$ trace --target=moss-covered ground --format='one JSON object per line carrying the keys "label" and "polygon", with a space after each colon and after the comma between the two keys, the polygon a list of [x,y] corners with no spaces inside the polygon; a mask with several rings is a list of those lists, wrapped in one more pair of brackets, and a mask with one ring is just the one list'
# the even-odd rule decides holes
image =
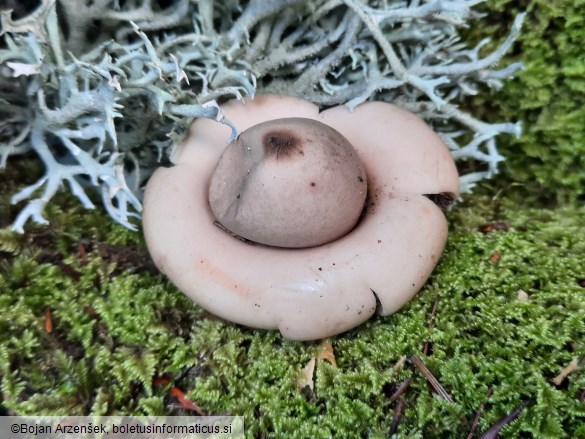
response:
{"label": "moss-covered ground", "polygon": [[[585,437],[585,376],[582,366],[556,386],[552,381],[570,362],[585,358],[585,236],[582,229],[585,208],[536,209],[477,195],[450,213],[452,231],[445,254],[427,286],[399,314],[377,319],[330,340],[338,367],[318,359],[313,390],[297,388],[299,373],[318,350],[318,343],[286,342],[277,332],[257,331],[225,323],[197,308],[152,268],[140,236],[109,222],[102,213],[87,213],[66,201],[50,210],[51,227],[32,228],[22,236],[3,231],[1,237],[0,289],[0,373],[5,413],[32,414],[179,414],[189,410],[168,393],[170,385],[179,388],[206,413],[244,414],[249,436],[318,437],[389,436],[397,405],[401,404],[399,437],[466,437],[477,409],[484,404],[478,431],[483,431],[525,404],[518,419],[504,427],[504,437]],[[420,357],[454,401],[450,403],[432,392],[424,375],[409,360],[414,353]],[[412,376],[411,386],[395,402],[391,398],[402,382]]]}
{"label": "moss-covered ground", "polygon": [[[479,436],[491,428],[507,438],[585,438],[585,208],[582,204],[585,187],[585,125],[583,116],[585,84],[585,46],[577,41],[585,32],[585,2],[530,2],[518,6],[518,2],[499,0],[488,3],[485,9],[501,11],[469,36],[505,35],[515,8],[531,11],[521,41],[511,59],[522,57],[528,68],[502,91],[474,99],[474,111],[494,120],[523,119],[526,136],[501,144],[507,159],[503,174],[485,184],[449,213],[451,232],[444,256],[424,289],[402,311],[385,318],[377,317],[348,333],[329,339],[337,365],[318,358],[312,388],[297,386],[302,370],[321,349],[319,342],[303,343],[285,341],[277,332],[253,330],[223,322],[195,306],[158,273],[150,261],[140,234],[130,232],[110,221],[101,211],[87,212],[65,196],[49,208],[50,226],[30,227],[23,236],[7,231],[19,206],[9,206],[7,197],[38,171],[27,162],[15,162],[0,174],[0,355],[0,414],[232,414],[245,416],[247,437],[380,437],[431,438]],[[419,356],[451,401],[439,395],[411,356]],[[578,366],[563,379],[559,374],[574,362]]]}
{"label": "moss-covered ground", "polygon": [[[152,268],[139,235],[112,224],[100,213],[87,214],[74,205],[50,209],[51,227],[33,228],[24,237],[3,231],[0,276],[0,367],[4,411],[25,414],[157,414],[186,412],[169,392],[169,386],[177,386],[206,413],[244,414],[249,436],[268,434],[277,437],[388,436],[398,403],[402,404],[399,437],[465,437],[478,407],[485,403],[478,430],[484,431],[522,405],[527,405],[517,420],[504,427],[505,437],[577,437],[585,435],[585,375],[582,367],[556,386],[552,381],[572,360],[585,358],[585,236],[581,231],[585,208],[535,209],[478,196],[451,213],[452,232],[443,258],[428,284],[403,311],[385,318],[378,317],[351,332],[330,339],[338,367],[318,359],[313,391],[296,387],[301,370],[318,350],[318,343],[287,342],[276,332],[250,330],[219,321],[195,306]],[[408,359],[418,354],[454,401],[450,403],[430,391],[427,380]],[[410,376],[413,382],[397,401],[390,402],[399,385]]]}

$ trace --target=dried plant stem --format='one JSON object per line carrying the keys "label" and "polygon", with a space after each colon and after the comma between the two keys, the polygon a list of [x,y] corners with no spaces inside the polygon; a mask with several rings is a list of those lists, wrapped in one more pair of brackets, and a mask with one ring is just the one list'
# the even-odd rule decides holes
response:
{"label": "dried plant stem", "polygon": [[415,365],[427,380],[435,392],[441,396],[441,397],[450,402],[454,402],[452,398],[430,371],[421,359],[417,355],[412,355],[411,359]]}

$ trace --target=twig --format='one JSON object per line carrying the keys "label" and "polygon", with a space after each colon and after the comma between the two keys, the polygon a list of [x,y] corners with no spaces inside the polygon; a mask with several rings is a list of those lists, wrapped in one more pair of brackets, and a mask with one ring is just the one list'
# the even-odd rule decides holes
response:
{"label": "twig", "polygon": [[195,364],[193,364],[193,365],[182,368],[184,369],[178,373],[173,379],[173,381],[176,385],[177,384],[186,377],[189,372],[195,367]]}
{"label": "twig", "polygon": [[414,378],[410,377],[408,378],[402,382],[398,388],[390,398],[390,403],[392,403],[396,401],[410,386]]}
{"label": "twig", "polygon": [[484,433],[480,437],[479,439],[496,439],[500,432],[502,428],[510,423],[516,419],[521,413],[528,403],[528,402],[523,403],[508,415],[498,421]]}
{"label": "twig", "polygon": [[569,363],[566,367],[562,369],[558,375],[552,380],[552,381],[556,387],[560,386],[567,376],[579,369],[579,360],[575,359]]}
{"label": "twig", "polygon": [[446,400],[452,403],[454,402],[452,398],[442,386],[418,356],[414,355],[411,358],[411,359],[415,365],[421,372],[435,391],[437,393]]}
{"label": "twig", "polygon": [[53,331],[53,326],[52,311],[50,307],[46,307],[44,313],[44,317],[45,319],[44,324],[44,328],[46,333],[51,334]]}
{"label": "twig", "polygon": [[[437,297],[434,302],[433,305],[430,316],[429,315],[428,328],[429,330],[432,329],[434,321],[434,317],[436,313],[438,306],[439,301],[439,297]],[[427,356],[429,351],[430,343],[428,340],[424,342],[422,351],[425,356]]]}
{"label": "twig", "polygon": [[404,400],[400,399],[397,404],[395,410],[393,420],[391,426],[390,433],[391,435],[396,433],[401,419],[404,405]]}
{"label": "twig", "polygon": [[434,315],[435,317],[438,306],[439,301],[439,297],[437,297],[434,302],[433,305],[430,316],[429,317],[429,321],[428,325],[429,329],[431,329],[433,325],[434,319]]}
{"label": "twig", "polygon": [[[480,418],[482,413],[485,406],[485,402],[482,402],[477,410],[476,414],[473,421],[471,428],[468,435],[466,439],[472,439],[475,432],[479,423]],[[486,401],[491,396],[493,392],[493,388],[490,388],[487,393],[486,396]]]}
{"label": "twig", "polygon": [[180,407],[185,410],[194,412],[199,416],[207,416],[204,410],[197,404],[192,401],[186,396],[185,392],[178,388],[175,381],[171,381],[171,379],[166,376],[158,376],[153,378],[153,384],[156,386],[165,386],[171,384],[168,392],[169,396],[173,397],[177,400]]}

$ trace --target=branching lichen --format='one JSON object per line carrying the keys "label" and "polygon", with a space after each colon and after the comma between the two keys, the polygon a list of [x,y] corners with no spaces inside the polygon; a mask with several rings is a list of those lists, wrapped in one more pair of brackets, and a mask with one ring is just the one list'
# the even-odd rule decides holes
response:
{"label": "branching lichen", "polygon": [[461,178],[464,192],[477,181],[496,173],[502,157],[498,152],[494,138],[501,133],[519,134],[521,128],[515,123],[487,124],[458,109],[458,104],[465,96],[477,93],[482,85],[497,87],[522,66],[519,62],[497,70],[495,66],[517,38],[524,15],[518,15],[509,37],[493,53],[483,56],[480,52],[486,41],[469,50],[460,39],[458,30],[481,15],[472,10],[479,0],[380,1],[338,0],[281,0],[241,2],[234,0],[224,2],[177,0],[43,0],[31,13],[2,11],[1,20],[3,40],[0,50],[0,166],[5,167],[10,157],[34,151],[46,166],[45,176],[13,196],[13,203],[28,200],[12,226],[21,232],[27,221],[45,222],[43,209],[65,182],[86,208],[94,208],[87,189],[96,188],[111,217],[127,227],[136,228],[131,219],[139,217],[142,186],[155,168],[166,162],[173,142],[181,138],[192,117],[206,117],[231,126],[233,139],[238,129],[225,120],[218,105],[226,99],[252,97],[257,93],[274,92],[301,97],[324,107],[345,103],[350,109],[371,98],[393,102],[424,117],[439,132],[458,160],[471,160],[477,165]]}

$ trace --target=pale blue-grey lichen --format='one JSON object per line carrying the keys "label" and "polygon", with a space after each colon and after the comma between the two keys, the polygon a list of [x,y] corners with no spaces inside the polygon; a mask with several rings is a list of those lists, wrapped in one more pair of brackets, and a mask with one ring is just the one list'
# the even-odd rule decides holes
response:
{"label": "pale blue-grey lichen", "polygon": [[47,168],[44,177],[12,196],[13,203],[28,200],[12,226],[21,232],[27,221],[45,222],[42,211],[65,182],[87,209],[95,207],[86,192],[91,188],[99,189],[104,206],[116,221],[135,229],[133,218],[139,218],[141,191],[149,175],[168,158],[171,145],[182,137],[193,117],[212,118],[231,127],[233,139],[238,129],[222,116],[218,103],[234,98],[252,97],[257,93],[275,93],[299,96],[323,107],[346,103],[351,109],[370,98],[392,102],[417,113],[433,125],[451,149],[456,160],[474,160],[475,170],[461,177],[463,191],[469,190],[476,181],[495,174],[502,159],[494,140],[499,133],[520,134],[518,123],[487,124],[458,109],[462,97],[477,93],[481,85],[499,87],[522,66],[518,63],[494,69],[519,33],[523,17],[519,14],[507,39],[491,55],[479,55],[486,40],[469,50],[459,37],[459,28],[481,23],[481,15],[471,9],[482,0],[377,1],[343,0],[226,0],[37,0],[38,8],[24,9],[35,1],[10,2],[21,11],[1,11],[2,39],[0,50],[0,167],[5,167],[10,157],[34,151]]}

